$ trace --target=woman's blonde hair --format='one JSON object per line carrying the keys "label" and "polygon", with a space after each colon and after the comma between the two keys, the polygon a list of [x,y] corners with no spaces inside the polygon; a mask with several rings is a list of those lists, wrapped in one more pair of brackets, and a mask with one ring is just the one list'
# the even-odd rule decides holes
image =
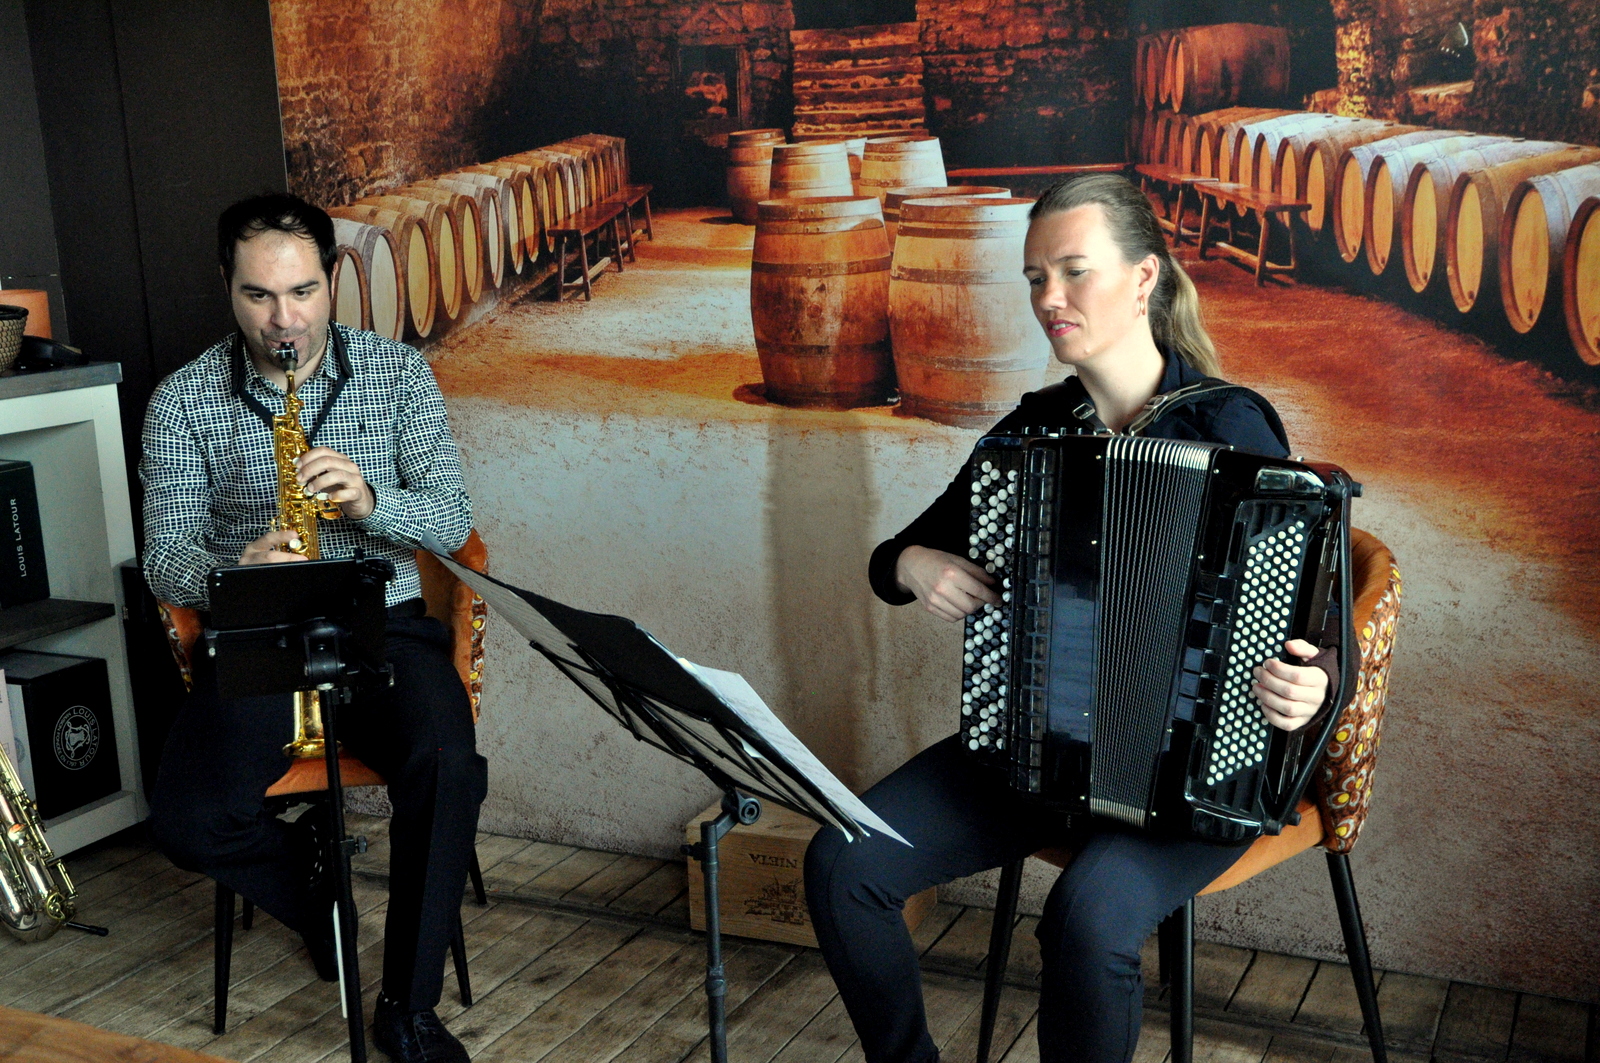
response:
{"label": "woman's blonde hair", "polygon": [[1147,303],[1152,336],[1158,345],[1178,355],[1189,366],[1208,376],[1220,376],[1221,368],[1216,348],[1202,322],[1198,294],[1192,281],[1171,253],[1147,197],[1128,180],[1114,173],[1094,173],[1069,178],[1049,188],[1036,202],[1029,213],[1030,223],[1038,218],[1093,203],[1101,206],[1112,238],[1128,264],[1136,264],[1153,253],[1159,261],[1159,275]]}

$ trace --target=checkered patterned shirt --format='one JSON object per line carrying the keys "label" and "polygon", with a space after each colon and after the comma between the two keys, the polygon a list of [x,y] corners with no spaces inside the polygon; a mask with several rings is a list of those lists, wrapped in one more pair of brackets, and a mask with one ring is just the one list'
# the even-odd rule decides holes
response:
{"label": "checkered patterned shirt", "polygon": [[[151,398],[145,422],[139,474],[144,487],[145,577],[158,599],[177,605],[207,608],[207,576],[211,569],[236,565],[246,545],[267,532],[277,512],[277,478],[270,425],[263,417],[284,412],[285,393],[257,372],[237,334],[212,347],[162,381]],[[474,517],[441,394],[429,366],[415,348],[334,323],[335,337],[315,374],[296,386],[303,404],[302,421],[312,446],[326,446],[352,459],[374,491],[375,510],[363,520],[338,519],[321,523],[319,543],[323,558],[349,557],[356,548],[394,562],[397,577],[386,590],[390,606],[422,595],[413,551],[425,541],[452,551],[465,544]]]}

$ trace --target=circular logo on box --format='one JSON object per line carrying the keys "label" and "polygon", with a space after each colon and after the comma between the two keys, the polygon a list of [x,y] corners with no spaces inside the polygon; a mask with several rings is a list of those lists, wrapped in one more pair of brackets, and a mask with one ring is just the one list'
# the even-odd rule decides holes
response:
{"label": "circular logo on box", "polygon": [[56,758],[61,765],[69,770],[80,770],[92,762],[100,746],[100,730],[97,718],[86,706],[76,705],[66,710],[59,718],[54,730],[53,746]]}

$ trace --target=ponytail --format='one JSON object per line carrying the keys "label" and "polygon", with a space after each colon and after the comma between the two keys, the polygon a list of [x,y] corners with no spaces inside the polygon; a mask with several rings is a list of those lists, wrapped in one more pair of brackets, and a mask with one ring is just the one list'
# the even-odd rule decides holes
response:
{"label": "ponytail", "polygon": [[1127,263],[1134,264],[1153,254],[1159,263],[1158,277],[1147,304],[1153,340],[1196,370],[1208,376],[1220,376],[1221,368],[1217,350],[1202,321],[1198,292],[1189,276],[1171,253],[1147,197],[1130,182],[1117,174],[1097,173],[1072,177],[1046,190],[1030,211],[1029,220],[1092,203],[1101,206],[1111,235]]}

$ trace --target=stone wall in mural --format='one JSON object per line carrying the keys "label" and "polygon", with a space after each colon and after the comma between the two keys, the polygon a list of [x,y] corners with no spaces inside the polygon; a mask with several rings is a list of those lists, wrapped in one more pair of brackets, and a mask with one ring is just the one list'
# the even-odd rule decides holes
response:
{"label": "stone wall in mural", "polygon": [[[1019,390],[1060,376],[1039,344],[1021,284],[911,294],[935,272],[912,258],[970,225],[972,272],[1004,278],[1025,211],[1056,165],[1149,166],[1150,193],[1197,225],[1202,192],[1188,172],[1246,187],[1232,198],[1212,196],[1205,255],[1190,235],[1176,250],[1197,283],[1229,377],[1272,398],[1298,452],[1342,464],[1367,486],[1354,519],[1394,549],[1406,584],[1370,821],[1352,857],[1379,966],[1560,995],[1600,981],[1600,828],[1571,813],[1593,789],[1600,675],[1600,455],[1600,73],[1600,14],[1579,0],[1514,4],[1281,0],[1269,4],[924,0],[913,23],[804,30],[790,0],[484,0],[347,5],[335,16],[304,0],[272,3],[291,187],[335,210],[351,248],[342,309],[425,348],[450,406],[495,574],[579,606],[631,615],[684,657],[741,672],[847,784],[861,790],[957,726],[960,632],[916,610],[884,607],[865,586],[867,555],[924,507]],[[491,618],[480,745],[493,764],[486,829],[665,857],[712,795],[703,779],[628,738]],[[1200,905],[1203,937],[1305,955],[1338,957],[1342,947],[1321,861],[1301,857]],[[1191,55],[1182,111],[1145,76],[1179,29],[1247,21],[1287,65],[1246,97],[1206,95],[1230,80]],[[1028,372],[932,388],[916,372],[928,335]],[[1261,194],[1292,204],[1274,214],[1265,257],[1296,269],[1258,277],[1235,260],[1256,252]],[[993,886],[980,875],[947,895],[977,901]],[[894,194],[895,178],[942,196]]]}

